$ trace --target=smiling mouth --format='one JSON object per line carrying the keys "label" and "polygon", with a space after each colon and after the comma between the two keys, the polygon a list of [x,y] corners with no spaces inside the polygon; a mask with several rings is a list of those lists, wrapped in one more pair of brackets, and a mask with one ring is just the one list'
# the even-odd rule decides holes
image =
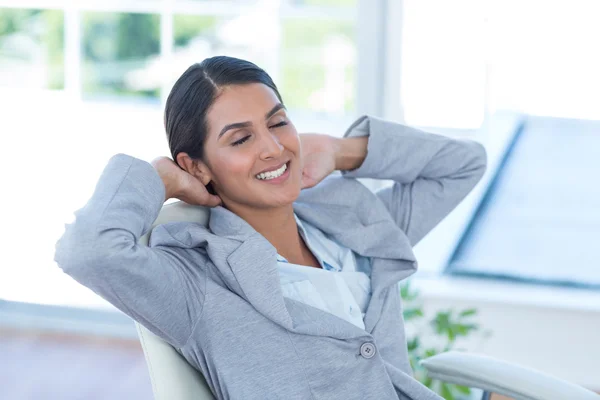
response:
{"label": "smiling mouth", "polygon": [[289,161],[276,170],[271,171],[262,173],[256,175],[256,178],[260,180],[268,180],[275,179],[281,176],[288,170],[290,162]]}

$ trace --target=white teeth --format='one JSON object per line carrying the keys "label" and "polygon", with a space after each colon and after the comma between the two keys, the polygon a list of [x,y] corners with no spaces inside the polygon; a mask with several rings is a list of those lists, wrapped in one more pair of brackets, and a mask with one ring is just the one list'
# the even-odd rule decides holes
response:
{"label": "white teeth", "polygon": [[287,164],[284,164],[283,166],[278,169],[274,171],[270,171],[265,173],[263,173],[256,175],[257,178],[261,180],[268,180],[276,178],[280,176],[285,172],[287,168]]}

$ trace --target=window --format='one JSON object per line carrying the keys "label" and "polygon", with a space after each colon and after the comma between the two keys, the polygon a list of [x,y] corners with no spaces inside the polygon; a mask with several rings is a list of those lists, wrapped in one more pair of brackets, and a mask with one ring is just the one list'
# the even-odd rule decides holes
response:
{"label": "window", "polygon": [[[387,57],[399,57],[393,53],[401,49],[400,61],[396,63],[401,73],[401,86],[388,89],[401,97],[400,105],[387,114],[391,117],[401,112],[406,123],[417,126],[468,129],[478,129],[489,115],[498,110],[512,110],[534,115],[599,120],[598,102],[600,57],[593,50],[596,46],[595,39],[600,35],[597,2],[593,0],[579,0],[569,3],[532,0],[489,1],[465,0],[446,2],[435,0],[403,1],[400,11],[389,18],[402,19],[402,24],[392,24],[392,29],[386,37],[389,44]],[[386,77],[389,83],[394,76],[393,71]]]}
{"label": "window", "polygon": [[491,109],[515,109],[531,115],[594,120],[599,120],[600,88],[600,58],[595,50],[600,32],[598,2],[594,0],[579,0],[567,3],[557,2],[542,2],[533,0],[519,1],[497,1],[490,1],[488,22],[490,65],[489,87],[490,91],[489,103]]}
{"label": "window", "polygon": [[160,48],[160,20],[158,15],[152,14],[129,13],[87,12],[82,15],[82,27],[83,31],[82,40],[83,75],[82,89],[85,98],[101,98],[107,96],[126,98],[135,97],[149,99],[159,99],[161,83],[149,71],[154,61],[159,58]]}
{"label": "window", "polygon": [[0,17],[0,87],[39,89],[64,89],[64,15],[62,11],[54,10],[26,9],[2,9]]}
{"label": "window", "polygon": [[354,104],[355,56],[353,23],[348,21],[324,20],[308,20],[300,18],[293,18],[284,20],[281,49],[282,59],[282,92],[293,94],[291,101],[291,107],[302,109],[312,109],[324,112],[342,113],[354,111]]}
{"label": "window", "polygon": [[473,0],[462,0],[450,2],[443,2],[435,0],[404,1],[403,17],[401,94],[405,121],[410,125],[467,129],[477,129],[482,125],[485,115],[486,65],[486,40],[484,26],[484,2]]}

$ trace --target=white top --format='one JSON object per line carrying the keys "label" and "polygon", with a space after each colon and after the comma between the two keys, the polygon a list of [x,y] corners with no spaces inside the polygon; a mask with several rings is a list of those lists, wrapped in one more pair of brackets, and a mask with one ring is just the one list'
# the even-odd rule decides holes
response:
{"label": "white top", "polygon": [[371,268],[369,259],[356,254],[328,237],[317,228],[306,222],[301,220],[296,216],[299,232],[306,244],[320,264],[323,269],[289,263],[284,257],[278,254],[278,263],[283,296],[306,304],[330,313],[351,323],[365,330],[363,319],[371,297],[371,291],[370,272]]}

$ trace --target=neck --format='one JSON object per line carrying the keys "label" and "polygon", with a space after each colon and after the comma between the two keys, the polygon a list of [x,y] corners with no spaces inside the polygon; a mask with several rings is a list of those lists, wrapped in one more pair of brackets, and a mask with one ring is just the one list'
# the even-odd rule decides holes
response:
{"label": "neck", "polygon": [[264,237],[275,247],[279,254],[289,260],[301,258],[303,250],[303,243],[299,233],[295,218],[292,204],[272,209],[230,210],[246,221],[251,226],[260,234]]}

